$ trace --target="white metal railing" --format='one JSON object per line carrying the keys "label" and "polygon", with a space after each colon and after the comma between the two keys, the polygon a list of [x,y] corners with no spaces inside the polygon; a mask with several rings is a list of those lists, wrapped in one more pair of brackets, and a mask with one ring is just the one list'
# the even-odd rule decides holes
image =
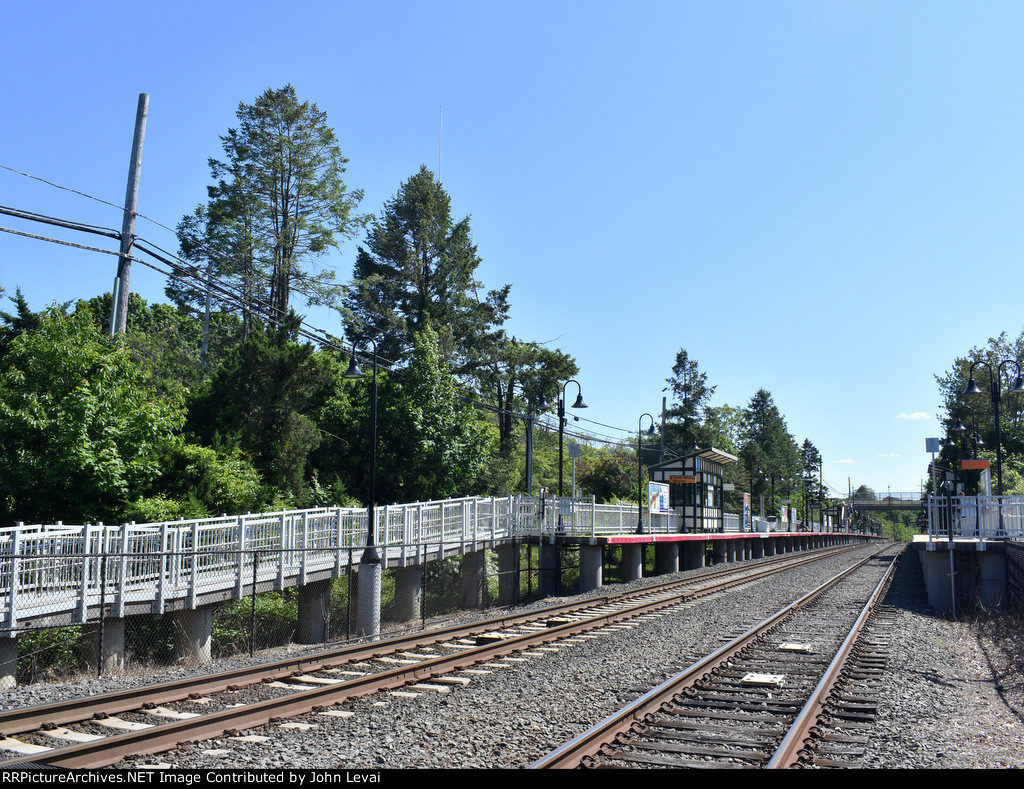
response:
{"label": "white metal railing", "polygon": [[[308,573],[342,575],[353,557],[357,562],[367,542],[368,509],[331,507],[144,524],[104,525],[22,525],[0,529],[0,637],[14,634],[22,620],[50,616],[83,623],[97,606],[106,605],[114,616],[124,616],[127,605],[148,605],[154,613],[162,613],[171,599],[195,608],[200,597],[216,592],[239,598],[254,582],[279,589],[306,582]],[[584,539],[636,533],[639,514],[635,504],[599,505],[592,499],[512,496],[500,498],[468,498],[375,507],[374,543],[390,564],[406,565],[422,561],[428,550],[433,555],[474,550],[481,542],[495,542],[516,537],[554,537],[557,533]],[[642,512],[643,532],[655,535],[681,532],[682,520],[679,515]],[[725,530],[739,531],[739,516],[725,516]]]}
{"label": "white metal railing", "polygon": [[1024,496],[929,496],[927,501],[929,539],[943,538],[998,539],[1024,539]]}

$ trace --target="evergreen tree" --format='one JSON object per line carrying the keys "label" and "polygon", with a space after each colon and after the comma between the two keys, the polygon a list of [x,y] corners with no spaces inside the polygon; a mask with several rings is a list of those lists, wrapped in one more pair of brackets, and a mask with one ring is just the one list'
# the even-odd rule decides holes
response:
{"label": "evergreen tree", "polygon": [[[317,105],[299,101],[293,86],[266,90],[252,105],[240,104],[236,114],[240,124],[221,138],[226,159],[209,161],[215,184],[208,188],[209,201],[179,223],[178,233],[182,256],[196,263],[200,272],[232,285],[243,301],[213,295],[221,308],[240,310],[248,330],[253,304],[274,323],[282,323],[292,306],[292,292],[301,292],[309,303],[336,306],[342,294],[331,270],[313,271],[313,265],[343,239],[353,237],[365,220],[354,213],[364,193],[348,190],[342,178],[348,160],[342,154],[335,134]],[[207,291],[189,278],[171,277],[167,294],[179,304],[203,308]]]}
{"label": "evergreen tree", "polygon": [[717,387],[708,385],[706,373],[700,371],[697,361],[691,358],[684,348],[677,352],[675,363],[672,368],[672,376],[666,380],[674,398],[666,410],[666,447],[675,455],[687,454],[692,444],[706,446],[712,443],[710,432],[702,429],[705,413]]}
{"label": "evergreen tree", "polygon": [[267,482],[289,497],[293,504],[300,507],[310,505],[312,470],[309,458],[323,439],[316,419],[334,391],[340,377],[340,364],[309,344],[296,342],[293,336],[299,320],[293,313],[282,329],[268,332],[257,326],[250,337],[234,348],[189,408],[189,426],[205,444],[229,450],[237,448],[246,453]]}
{"label": "evergreen tree", "polygon": [[471,237],[469,217],[456,222],[452,219],[449,195],[426,167],[421,167],[386,205],[382,215],[369,227],[365,248],[360,248],[356,259],[353,285],[345,304],[353,319],[349,337],[369,336],[375,338],[381,358],[401,363],[411,354],[415,337],[429,325],[437,335],[440,357],[460,376],[493,359],[493,348],[500,338],[500,325],[507,319],[509,286],[480,295],[481,284],[474,276],[481,261]]}

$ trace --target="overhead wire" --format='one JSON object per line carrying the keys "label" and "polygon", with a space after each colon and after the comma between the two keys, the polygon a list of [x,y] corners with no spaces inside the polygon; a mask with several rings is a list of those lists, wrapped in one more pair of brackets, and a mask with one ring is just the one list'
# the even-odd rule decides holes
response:
{"label": "overhead wire", "polygon": [[[208,291],[217,292],[219,300],[253,312],[274,324],[280,324],[285,317],[279,308],[259,300],[254,301],[232,288],[203,275],[198,267],[185,261],[180,257],[137,235],[133,240],[133,245],[171,267],[171,271],[163,270],[138,257],[129,255],[130,259],[167,276],[174,274],[191,278],[206,286]],[[374,353],[358,352],[354,345],[350,350],[338,344],[326,330],[311,325],[302,318],[298,331],[301,336],[326,347],[365,362],[375,359],[377,364],[389,370],[397,364]],[[0,213],[120,240],[121,233],[113,229],[73,222],[19,209],[0,206]],[[72,193],[115,209],[123,214],[124,207],[87,193],[17,169],[0,163],[0,168],[24,177],[42,182],[54,188]],[[0,231],[118,257],[121,253],[15,230],[0,226]],[[592,431],[588,433],[563,430],[563,434],[576,438],[608,444],[622,444],[626,439]],[[630,435],[634,430],[603,423],[574,414],[574,419]],[[157,220],[136,211],[133,215],[171,233],[178,232]],[[499,414],[508,414],[504,410],[473,400],[473,404]],[[310,294],[298,288],[292,289],[308,298]],[[209,253],[204,241],[199,241],[200,248]],[[824,482],[830,490],[837,491],[833,484]],[[146,247],[147,245],[159,251],[161,255]],[[513,412],[513,416],[522,418],[521,414]]]}

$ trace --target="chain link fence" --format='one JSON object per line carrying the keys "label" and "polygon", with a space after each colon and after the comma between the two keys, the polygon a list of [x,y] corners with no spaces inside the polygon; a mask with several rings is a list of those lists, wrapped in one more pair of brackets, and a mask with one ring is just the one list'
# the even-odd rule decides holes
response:
{"label": "chain link fence", "polygon": [[[125,554],[114,552],[101,556],[66,556],[57,561],[51,553],[43,564],[34,553],[8,554],[0,560],[0,573],[19,574],[21,590],[45,591],[50,603],[41,604],[37,595],[30,610],[7,594],[0,604],[0,637],[16,638],[18,684],[101,675],[109,671],[146,672],[192,662],[181,654],[182,629],[177,617],[191,609],[168,605],[162,613],[151,589],[144,599],[132,600],[118,583],[127,563],[136,578],[145,566],[163,570],[186,559],[179,551],[135,551]],[[400,590],[402,568],[384,570],[381,597],[382,632],[419,627],[434,619],[524,602],[540,596],[540,552],[535,541],[524,540],[504,549],[510,557],[499,570],[498,552],[489,548],[465,555],[445,556],[445,545],[422,546],[424,560],[414,566],[414,588]],[[189,592],[199,608],[211,608],[209,656],[213,661],[299,645],[301,584],[274,589],[279,580],[269,569],[280,559],[280,551],[219,552],[219,560],[238,578],[220,602],[209,602],[202,588]],[[319,612],[324,617],[323,644],[347,641],[357,636],[356,618],[360,551],[346,550],[332,577],[316,581],[329,586]],[[579,575],[579,549],[562,545],[557,555],[563,593],[576,592]],[[115,669],[99,657],[113,650],[119,655]],[[83,585],[94,585],[94,595],[82,596]],[[303,557],[290,557],[301,564]]]}

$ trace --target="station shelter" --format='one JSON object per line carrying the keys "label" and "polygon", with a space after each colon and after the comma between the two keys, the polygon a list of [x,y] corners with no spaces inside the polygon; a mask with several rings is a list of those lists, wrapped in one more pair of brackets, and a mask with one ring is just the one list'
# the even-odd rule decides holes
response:
{"label": "station shelter", "polygon": [[682,516],[684,533],[724,532],[724,466],[738,461],[738,457],[712,447],[649,466],[650,481],[669,485],[669,509]]}

